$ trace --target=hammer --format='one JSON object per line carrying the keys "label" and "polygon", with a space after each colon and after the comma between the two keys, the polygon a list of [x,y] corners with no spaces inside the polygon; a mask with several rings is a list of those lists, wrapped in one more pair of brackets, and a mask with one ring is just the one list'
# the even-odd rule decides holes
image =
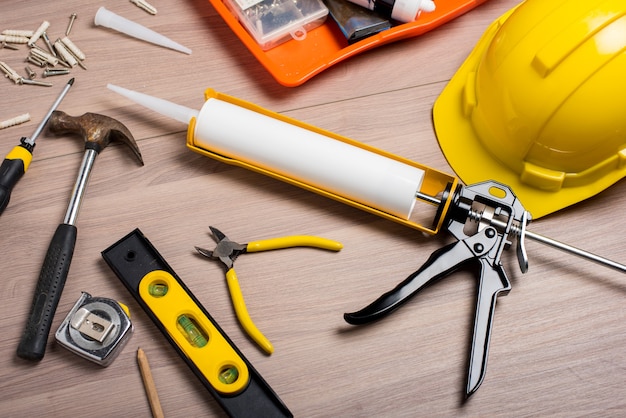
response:
{"label": "hammer", "polygon": [[107,116],[91,113],[86,113],[79,117],[70,116],[60,111],[53,111],[48,124],[50,132],[58,135],[67,133],[81,135],[85,141],[85,152],[63,222],[57,228],[47,251],[37,283],[28,320],[17,350],[18,357],[29,360],[41,360],[44,356],[48,337],[54,315],[66,280],[74,250],[77,234],[75,223],[93,165],[98,154],[113,141],[118,141],[127,145],[143,166],[143,161],[140,151],[130,131],[120,122]]}

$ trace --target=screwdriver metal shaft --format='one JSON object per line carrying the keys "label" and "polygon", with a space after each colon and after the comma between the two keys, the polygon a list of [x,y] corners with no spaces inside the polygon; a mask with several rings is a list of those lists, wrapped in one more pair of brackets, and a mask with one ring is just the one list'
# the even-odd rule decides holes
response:
{"label": "screwdriver metal shaft", "polygon": [[74,78],[71,78],[66,85],[48,111],[44,117],[42,121],[36,129],[34,133],[30,137],[26,138],[25,142],[29,144],[34,145],[35,141],[42,131],[50,118],[52,114],[57,108],[68,92],[72,86],[74,82]]}
{"label": "screwdriver metal shaft", "polygon": [[73,85],[74,80],[72,77],[66,85],[45,116],[34,132],[30,137],[22,137],[19,145],[15,146],[11,152],[6,156],[0,167],[0,215],[4,210],[9,202],[12,190],[27,170],[32,160],[32,153],[35,145],[35,141],[46,125],[52,113],[58,106],[68,92],[69,88]]}

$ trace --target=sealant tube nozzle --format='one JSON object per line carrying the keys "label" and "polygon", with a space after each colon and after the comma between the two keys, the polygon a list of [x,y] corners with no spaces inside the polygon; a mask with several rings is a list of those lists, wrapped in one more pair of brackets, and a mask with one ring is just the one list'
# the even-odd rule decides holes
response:
{"label": "sealant tube nozzle", "polygon": [[95,25],[110,28],[136,38],[188,54],[191,54],[191,49],[187,48],[160,34],[137,23],[120,16],[108,10],[104,7],[100,7],[96,13],[94,21]]}
{"label": "sealant tube nozzle", "polygon": [[138,104],[154,111],[183,123],[188,124],[192,117],[197,117],[199,112],[197,110],[162,99],[158,98],[134,91],[123,88],[112,84],[108,84],[107,88],[125,97]]}

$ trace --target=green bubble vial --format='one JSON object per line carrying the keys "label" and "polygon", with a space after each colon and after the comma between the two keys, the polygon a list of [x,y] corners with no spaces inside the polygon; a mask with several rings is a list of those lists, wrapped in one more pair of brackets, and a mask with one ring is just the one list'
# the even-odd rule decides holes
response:
{"label": "green bubble vial", "polygon": [[219,377],[220,382],[224,383],[225,384],[231,384],[237,381],[238,377],[239,377],[239,373],[236,367],[232,366],[227,366],[229,367],[226,367],[220,372]]}
{"label": "green bubble vial", "polygon": [[158,297],[162,297],[166,295],[168,291],[168,288],[167,284],[157,283],[149,284],[148,291],[151,296]]}
{"label": "green bubble vial", "polygon": [[186,315],[181,315],[177,320],[179,327],[183,332],[185,336],[193,346],[200,348],[206,346],[208,342],[208,338],[204,334],[200,328],[195,322],[194,320],[190,318]]}

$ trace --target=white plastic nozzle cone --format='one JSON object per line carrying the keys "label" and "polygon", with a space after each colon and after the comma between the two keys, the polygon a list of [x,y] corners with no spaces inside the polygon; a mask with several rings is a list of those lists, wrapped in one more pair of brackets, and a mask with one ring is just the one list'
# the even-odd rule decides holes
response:
{"label": "white plastic nozzle cone", "polygon": [[188,125],[192,117],[197,117],[199,112],[197,110],[189,108],[185,106],[176,104],[163,99],[158,98],[134,91],[123,88],[112,84],[108,84],[107,88],[123,96],[140,105],[166,116]]}
{"label": "white plastic nozzle cone", "polygon": [[136,38],[188,54],[191,54],[191,49],[187,48],[160,34],[137,23],[122,17],[101,6],[96,13],[94,21],[95,25],[110,28]]}

